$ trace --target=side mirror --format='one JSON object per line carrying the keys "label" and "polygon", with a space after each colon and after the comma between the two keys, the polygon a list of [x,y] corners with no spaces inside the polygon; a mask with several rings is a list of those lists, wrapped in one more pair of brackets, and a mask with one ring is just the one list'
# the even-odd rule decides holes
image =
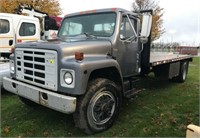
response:
{"label": "side mirror", "polygon": [[140,38],[141,36],[141,41],[143,44],[147,42],[148,40],[148,38],[150,34],[152,23],[152,15],[150,14],[144,14],[143,16],[142,25],[141,34]]}

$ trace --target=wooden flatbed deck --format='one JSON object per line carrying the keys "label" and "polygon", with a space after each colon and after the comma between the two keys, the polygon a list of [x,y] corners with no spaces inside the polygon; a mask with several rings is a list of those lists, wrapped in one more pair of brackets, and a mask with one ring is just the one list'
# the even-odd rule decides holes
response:
{"label": "wooden flatbed deck", "polygon": [[192,56],[188,55],[175,54],[171,52],[172,53],[164,52],[151,52],[150,55],[150,66],[155,66],[168,63],[174,62],[186,59],[191,59],[192,61]]}

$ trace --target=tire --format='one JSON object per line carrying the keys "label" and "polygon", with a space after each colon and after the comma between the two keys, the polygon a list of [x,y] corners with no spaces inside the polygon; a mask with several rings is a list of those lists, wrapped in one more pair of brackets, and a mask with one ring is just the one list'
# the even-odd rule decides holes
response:
{"label": "tire", "polygon": [[189,62],[183,62],[181,65],[181,67],[179,75],[177,78],[177,81],[180,83],[186,82],[185,81],[187,77],[188,63]]}
{"label": "tire", "polygon": [[21,102],[30,107],[38,107],[40,105],[28,99],[24,98],[20,96],[19,95],[19,100],[20,98]]}
{"label": "tire", "polygon": [[89,83],[86,94],[83,96],[78,98],[77,108],[75,113],[73,114],[75,125],[85,132],[89,134],[100,132],[105,130],[111,127],[119,113],[119,110],[121,102],[121,97],[120,92],[116,84],[113,82],[107,79],[100,78],[94,80],[90,82]]}

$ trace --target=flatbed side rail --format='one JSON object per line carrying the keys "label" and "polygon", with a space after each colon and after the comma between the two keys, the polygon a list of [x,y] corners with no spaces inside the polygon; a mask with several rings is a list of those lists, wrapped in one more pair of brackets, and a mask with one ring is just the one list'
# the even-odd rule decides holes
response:
{"label": "flatbed side rail", "polygon": [[159,57],[160,56],[151,57],[150,64],[151,68],[152,67],[164,64],[171,63],[184,60],[192,61],[192,56],[188,55],[172,55],[170,56],[169,56],[165,57],[167,56]]}

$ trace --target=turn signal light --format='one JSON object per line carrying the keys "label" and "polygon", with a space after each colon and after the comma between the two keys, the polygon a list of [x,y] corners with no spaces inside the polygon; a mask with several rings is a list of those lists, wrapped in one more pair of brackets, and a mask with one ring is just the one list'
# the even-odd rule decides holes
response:
{"label": "turn signal light", "polygon": [[84,54],[81,52],[75,52],[75,59],[79,61],[82,61],[84,58]]}

